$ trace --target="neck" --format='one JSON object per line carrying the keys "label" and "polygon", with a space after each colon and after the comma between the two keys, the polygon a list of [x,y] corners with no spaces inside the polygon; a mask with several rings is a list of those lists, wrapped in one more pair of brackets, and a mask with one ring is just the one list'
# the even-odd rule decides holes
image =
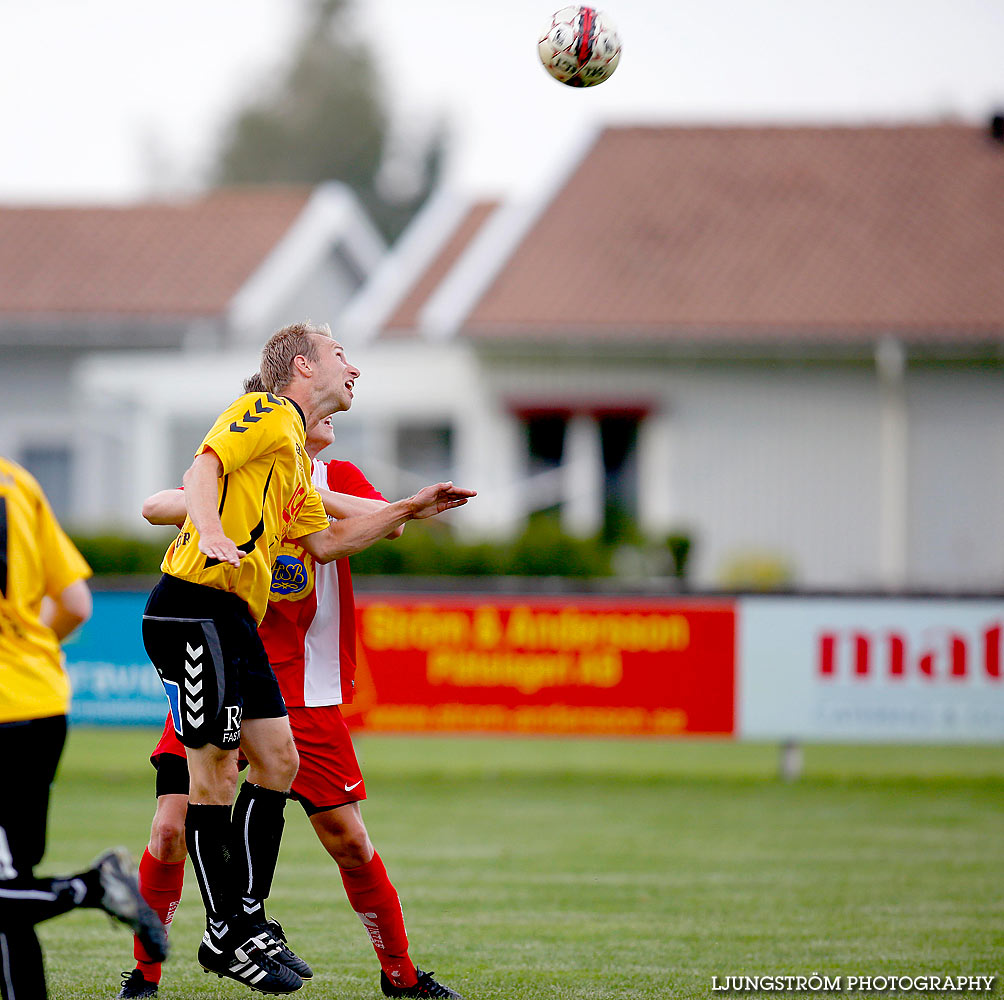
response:
{"label": "neck", "polygon": [[314,423],[319,415],[311,397],[309,392],[301,386],[293,384],[281,393],[285,397],[297,403],[303,413],[306,426],[309,427]]}

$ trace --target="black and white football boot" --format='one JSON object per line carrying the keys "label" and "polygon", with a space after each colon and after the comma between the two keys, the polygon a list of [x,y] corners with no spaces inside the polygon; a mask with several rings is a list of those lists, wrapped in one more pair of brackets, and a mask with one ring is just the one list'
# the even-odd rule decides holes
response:
{"label": "black and white football boot", "polygon": [[280,923],[274,918],[268,918],[265,922],[264,928],[254,928],[257,933],[265,933],[268,937],[266,950],[268,955],[296,973],[304,981],[310,981],[313,977],[312,969],[309,964],[293,952],[288,946],[286,936]]}
{"label": "black and white football boot", "polygon": [[269,934],[259,932],[235,946],[228,947],[226,937],[222,940],[214,939],[207,930],[198,951],[198,961],[206,972],[229,978],[259,992],[269,994],[287,994],[295,992],[303,986],[303,978],[269,954]]}
{"label": "black and white football boot", "polygon": [[416,998],[446,998],[446,1000],[463,1000],[460,994],[435,980],[432,972],[424,972],[416,966],[417,982],[411,987],[399,987],[394,985],[386,974],[381,970],[381,989],[385,997]]}

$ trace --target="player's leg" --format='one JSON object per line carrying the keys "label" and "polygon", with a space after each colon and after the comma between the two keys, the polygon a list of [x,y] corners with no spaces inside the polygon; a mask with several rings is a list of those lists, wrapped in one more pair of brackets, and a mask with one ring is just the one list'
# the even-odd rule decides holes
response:
{"label": "player's leg", "polygon": [[[140,891],[168,932],[182,894],[186,856],[185,825],[188,806],[188,769],[185,757],[167,752],[155,755],[157,803],[149,841],[139,865]],[[161,977],[161,963],[153,961],[138,939],[134,939],[135,969],[123,975],[123,984],[118,996],[122,1000],[155,996]]]}
{"label": "player's leg", "polygon": [[190,797],[185,826],[186,845],[190,855],[205,907],[209,932],[216,942],[222,941],[228,930],[227,921],[235,911],[236,905],[233,889],[230,850],[231,805],[237,784],[237,750],[224,750],[211,743],[200,747],[187,749],[190,784]]}
{"label": "player's leg", "polygon": [[235,595],[164,576],[152,591],[143,616],[143,639],[146,650],[161,679],[170,705],[174,731],[187,752],[190,781],[190,803],[186,817],[185,837],[207,914],[207,927],[218,940],[226,934],[226,921],[233,909],[229,862],[230,817],[237,776],[237,753],[240,737],[240,697],[239,674],[246,607]]}
{"label": "player's leg", "polygon": [[245,718],[242,724],[242,749],[249,762],[248,774],[240,789],[233,810],[232,827],[233,837],[232,848],[235,882],[240,901],[240,913],[247,928],[260,924],[265,920],[265,901],[269,896],[281,842],[287,796],[298,766],[298,757],[287,718],[283,716],[268,718]]}
{"label": "player's leg", "polygon": [[302,987],[302,979],[268,955],[267,935],[243,935],[246,924],[234,878],[236,853],[230,820],[237,779],[237,751],[241,741],[242,703],[246,691],[255,698],[255,685],[244,686],[249,665],[265,664],[279,707],[263,715],[285,715],[285,709],[246,604],[234,595],[164,576],[150,596],[143,619],[143,643],[164,684],[180,740],[187,749],[190,783],[190,798],[185,831],[186,843],[206,910],[206,931],[198,951],[202,967],[266,993],[290,993]]}
{"label": "player's leg", "polygon": [[293,794],[302,804],[322,845],[337,864],[348,901],[364,926],[381,966],[381,986],[386,996],[460,997],[415,966],[409,956],[409,946],[400,899],[380,857],[372,845],[361,814],[360,801],[366,798],[365,787],[348,730],[337,706],[315,708],[290,708],[290,719],[300,756],[300,767],[293,785]]}
{"label": "player's leg", "polygon": [[[257,990],[267,986],[272,992],[288,992],[314,976],[311,967],[289,948],[284,937],[266,922],[265,902],[269,896],[279,853],[287,795],[298,765],[298,758],[290,731],[282,696],[256,629],[249,620],[242,642],[240,746],[250,768],[235,801],[231,819],[229,845],[233,899],[228,924],[233,942],[241,942],[236,953],[239,960],[242,951],[269,974],[267,982],[253,982]],[[230,963],[228,975],[248,973],[238,961]],[[259,951],[274,964],[261,963]],[[219,962],[209,966],[220,972]]]}
{"label": "player's leg", "polygon": [[46,997],[42,955],[33,926],[79,906],[101,908],[142,934],[150,950],[162,958],[166,952],[166,937],[154,913],[144,904],[124,852],[107,851],[88,870],[63,878],[36,878],[32,871],[44,855],[50,790],[66,738],[65,716],[0,725],[0,758],[5,768],[0,788],[0,990],[4,997]]}
{"label": "player's leg", "polygon": [[[170,927],[182,894],[187,853],[185,834],[188,806],[188,795],[184,793],[162,793],[159,798],[151,829],[151,836],[140,863],[139,870],[141,891],[160,918],[166,929]],[[171,758],[171,766],[184,767],[187,777],[187,764],[183,759]]]}
{"label": "player's leg", "polygon": [[[206,971],[231,978],[261,992],[279,994],[294,992],[303,986],[303,978],[283,960],[282,947],[267,929],[262,912],[260,925],[252,923],[242,910],[241,889],[250,881],[257,890],[259,884],[246,874],[255,872],[258,860],[254,852],[259,850],[258,823],[250,823],[250,834],[241,833],[244,842],[238,845],[231,819],[231,807],[220,803],[232,792],[225,792],[216,767],[219,759],[208,746],[188,751],[191,786],[191,797],[186,825],[186,842],[207,911],[207,928],[197,958]],[[236,755],[234,751],[234,765],[230,789],[236,784]],[[272,796],[283,794],[269,789]]]}
{"label": "player's leg", "polygon": [[298,767],[298,758],[281,692],[256,628],[252,627],[244,637],[245,654],[241,676],[243,712],[241,728],[241,749],[248,761],[249,769],[234,806],[232,825],[232,848],[240,917],[248,928],[262,925],[265,919],[265,901],[269,895],[280,848],[287,796]]}
{"label": "player's leg", "polygon": [[369,936],[382,970],[391,983],[411,987],[417,980],[417,973],[408,953],[408,941],[400,900],[381,859],[372,846],[362,818],[358,801],[346,805],[311,813],[310,820],[321,843],[337,864],[347,898]]}
{"label": "player's leg", "polygon": [[358,801],[326,810],[311,812],[309,804],[304,804],[319,840],[338,865],[341,878],[348,900],[365,928],[381,967],[381,988],[385,995],[393,997],[429,997],[460,998],[459,994],[435,980],[432,975],[416,967],[409,956],[409,946],[400,899],[380,857],[373,847],[364,824]]}
{"label": "player's leg", "polygon": [[[261,943],[267,954],[305,981],[313,978],[312,968],[289,947],[281,924],[266,917],[265,903],[270,893],[280,847],[288,792],[298,765],[298,756],[290,731],[287,716],[283,714],[245,718],[242,724],[242,751],[249,762],[248,776],[241,786],[233,810],[231,852],[234,864],[235,890],[241,908],[231,922],[243,935]],[[275,712],[278,706],[285,712],[276,684],[273,694],[263,700],[252,695],[249,712]],[[265,688],[275,683],[270,666]]]}
{"label": "player's leg", "polygon": [[54,885],[52,880],[34,879],[33,869],[44,854],[50,789],[65,741],[67,720],[61,718],[0,725],[0,758],[3,762],[2,793],[0,797],[0,993],[6,1000],[23,996],[46,997],[46,989],[42,954],[34,928],[35,924],[67,911],[77,905],[87,890],[84,886]]}

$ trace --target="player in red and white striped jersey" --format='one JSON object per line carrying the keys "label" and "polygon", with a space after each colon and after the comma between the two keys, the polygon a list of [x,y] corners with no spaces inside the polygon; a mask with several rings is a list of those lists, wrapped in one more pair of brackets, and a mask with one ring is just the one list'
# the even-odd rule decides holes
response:
{"label": "player in red and white striped jersey", "polygon": [[[356,646],[354,601],[348,558],[321,565],[293,540],[285,540],[275,561],[268,608],[259,630],[286,704],[300,762],[291,793],[303,806],[323,846],[337,863],[347,897],[367,932],[381,966],[381,991],[389,997],[461,997],[412,963],[399,897],[368,835],[358,804],[366,798],[365,785],[339,705],[353,701]],[[157,807],[149,843],[140,864],[140,890],[168,926],[181,897],[186,851],[184,834],[188,797],[188,775],[184,751],[169,715],[162,737],[150,758],[157,770]],[[321,462],[315,456],[334,441],[330,417],[308,429],[306,446],[313,463],[313,480],[331,517],[361,515],[387,502],[351,462]],[[162,970],[135,942],[136,968],[124,976],[119,998],[156,996]],[[144,516],[154,524],[175,523],[185,515],[180,490],[164,490],[144,503]],[[402,527],[387,537],[399,537]]]}

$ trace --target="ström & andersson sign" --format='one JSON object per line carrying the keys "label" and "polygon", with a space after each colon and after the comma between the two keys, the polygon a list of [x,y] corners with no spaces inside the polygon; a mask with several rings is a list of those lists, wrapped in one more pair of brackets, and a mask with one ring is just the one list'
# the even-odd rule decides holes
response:
{"label": "str\u00f6m & andersson sign", "polygon": [[674,735],[691,733],[731,735],[734,727],[734,612],[732,601],[695,602],[639,599],[451,598],[438,596],[427,600],[399,597],[359,598],[357,612],[359,670],[355,705],[346,708],[351,722],[365,729],[380,731],[464,731],[572,734]]}

